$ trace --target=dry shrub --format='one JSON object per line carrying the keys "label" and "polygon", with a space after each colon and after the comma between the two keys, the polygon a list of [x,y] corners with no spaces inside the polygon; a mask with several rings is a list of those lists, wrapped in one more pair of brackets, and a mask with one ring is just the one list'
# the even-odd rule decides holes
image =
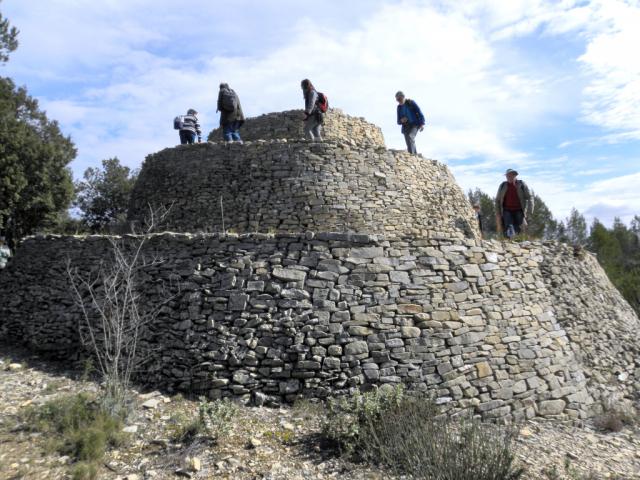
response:
{"label": "dry shrub", "polygon": [[515,435],[513,430],[469,419],[454,419],[439,415],[437,406],[425,397],[408,396],[399,388],[389,392],[380,392],[360,394],[348,398],[330,402],[324,431],[327,436],[338,443],[344,452],[367,462],[381,464],[402,474],[408,474],[417,479],[444,480],[517,480],[524,472],[513,465],[515,457],[511,447]]}

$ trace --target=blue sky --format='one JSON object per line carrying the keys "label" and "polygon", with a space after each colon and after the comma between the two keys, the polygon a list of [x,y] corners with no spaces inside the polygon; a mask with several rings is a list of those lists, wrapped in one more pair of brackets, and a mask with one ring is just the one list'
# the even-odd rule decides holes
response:
{"label": "blue sky", "polygon": [[226,81],[240,94],[246,116],[302,107],[299,81],[308,76],[330,99],[331,105],[381,126],[389,148],[405,148],[395,119],[394,91],[400,89],[418,102],[427,117],[428,127],[417,139],[418,151],[448,164],[463,189],[478,187],[493,195],[506,168],[517,168],[521,177],[545,200],[557,218],[565,218],[572,207],[609,224],[615,215],[626,221],[640,213],[640,77],[640,2],[628,0],[574,1],[510,0],[458,1],[328,0],[321,2],[238,0],[232,2],[193,0],[186,6],[169,0],[2,0],[0,10],[20,31],[20,47],[1,70],[30,92],[78,146],[78,156],[72,166],[76,179],[102,159],[116,156],[131,167],[139,167],[145,155],[175,144],[178,136],[172,129],[173,116],[195,107],[206,132],[218,125],[214,107],[219,82]]}

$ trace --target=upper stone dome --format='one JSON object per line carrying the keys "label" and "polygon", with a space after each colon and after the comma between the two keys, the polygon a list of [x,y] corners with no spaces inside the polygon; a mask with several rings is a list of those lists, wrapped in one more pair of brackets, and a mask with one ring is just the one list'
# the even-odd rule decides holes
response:
{"label": "upper stone dome", "polygon": [[[332,108],[327,112],[323,126],[323,139],[327,141],[338,141],[361,146],[385,148],[384,138],[381,129],[375,125],[368,122],[362,117],[352,117],[345,114],[339,109]],[[303,117],[305,113],[301,110],[292,110],[288,111],[270,113],[247,119],[241,129],[241,135],[244,141],[284,139],[297,141],[305,138]],[[222,129],[216,128],[209,135],[208,140],[213,142],[222,141]]]}
{"label": "upper stone dome", "polygon": [[364,121],[333,110],[327,114],[323,143],[313,143],[302,139],[302,111],[275,113],[248,120],[242,130],[244,144],[207,143],[170,148],[146,157],[132,196],[129,217],[130,221],[142,221],[151,206],[172,206],[165,228],[183,232],[212,232],[231,231],[239,233],[266,232],[276,233],[325,232],[348,232],[402,236],[449,238],[479,237],[473,210],[445,164],[401,151],[385,150],[380,129]]}

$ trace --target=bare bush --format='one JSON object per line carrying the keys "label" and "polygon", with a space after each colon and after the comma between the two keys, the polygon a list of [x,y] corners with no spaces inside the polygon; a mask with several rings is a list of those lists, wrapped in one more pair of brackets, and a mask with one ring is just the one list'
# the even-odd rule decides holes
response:
{"label": "bare bush", "polygon": [[103,400],[107,409],[115,413],[127,405],[127,392],[133,373],[139,370],[148,352],[141,352],[140,339],[146,325],[155,319],[165,301],[151,309],[142,309],[140,284],[144,276],[143,269],[163,262],[158,257],[146,255],[144,247],[151,232],[155,230],[169,210],[164,210],[161,215],[151,209],[144,231],[125,237],[108,237],[110,252],[108,259],[102,262],[93,273],[82,273],[68,261],[67,272],[74,298],[83,316],[79,330],[82,344],[89,349],[94,358],[105,387]]}

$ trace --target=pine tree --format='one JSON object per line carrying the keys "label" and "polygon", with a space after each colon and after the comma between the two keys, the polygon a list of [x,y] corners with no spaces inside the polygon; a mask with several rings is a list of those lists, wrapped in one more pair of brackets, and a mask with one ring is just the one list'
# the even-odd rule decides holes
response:
{"label": "pine tree", "polygon": [[17,37],[19,32],[15,27],[11,27],[8,20],[4,18],[0,12],[0,63],[5,63],[8,61],[10,53],[16,50],[18,43]]}
{"label": "pine tree", "polygon": [[84,181],[76,182],[77,199],[75,204],[81,211],[82,218],[86,225],[94,232],[102,231],[109,227],[125,220],[130,195],[138,173],[130,170],[127,166],[121,165],[118,157],[102,160],[102,169],[96,168],[89,168],[84,173]]}
{"label": "pine tree", "polygon": [[527,230],[527,234],[531,237],[535,239],[549,240],[555,237],[558,224],[547,205],[539,196],[532,192],[535,207],[533,212],[527,219],[528,225]]}
{"label": "pine tree", "polygon": [[578,212],[575,208],[572,208],[570,215],[565,222],[567,242],[576,245],[585,245],[587,242],[588,234],[586,221],[583,215]]}

